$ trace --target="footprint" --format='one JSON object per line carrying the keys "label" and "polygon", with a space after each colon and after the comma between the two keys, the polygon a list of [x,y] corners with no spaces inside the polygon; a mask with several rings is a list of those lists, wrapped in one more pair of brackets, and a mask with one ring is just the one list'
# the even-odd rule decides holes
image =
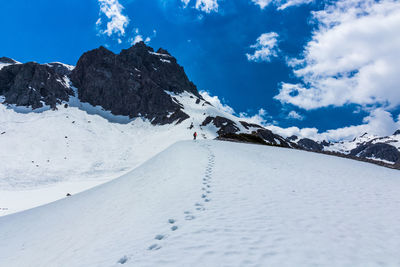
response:
{"label": "footprint", "polygon": [[209,189],[211,186],[207,184],[208,185],[206,185]]}
{"label": "footprint", "polygon": [[208,197],[204,194],[203,193],[201,197],[203,198],[205,198]]}
{"label": "footprint", "polygon": [[191,215],[187,215],[186,217],[185,215],[185,220],[191,220],[195,219],[195,216]]}
{"label": "footprint", "polygon": [[204,211],[206,209],[202,207],[198,207],[198,208],[195,209],[199,211]]}
{"label": "footprint", "polygon": [[200,203],[196,203],[195,206],[200,207],[204,205]]}
{"label": "footprint", "polygon": [[119,259],[117,263],[121,264],[125,264],[128,260],[129,259],[126,255],[124,256],[123,257]]}
{"label": "footprint", "polygon": [[210,202],[210,199],[206,199],[203,201],[207,202]]}
{"label": "footprint", "polygon": [[165,236],[163,235],[159,235],[161,234],[155,236],[156,241],[157,240],[161,240],[165,238]]}
{"label": "footprint", "polygon": [[206,193],[210,194],[212,191],[206,191]]}
{"label": "footprint", "polygon": [[171,230],[174,231],[178,229],[178,227],[174,225],[174,226],[171,227]]}
{"label": "footprint", "polygon": [[169,219],[168,221],[170,224],[174,224],[176,221],[173,219]]}
{"label": "footprint", "polygon": [[185,211],[184,214],[191,214],[191,212],[189,211]]}
{"label": "footprint", "polygon": [[158,250],[162,247],[161,246],[157,244],[155,244],[151,245],[148,249],[149,250]]}

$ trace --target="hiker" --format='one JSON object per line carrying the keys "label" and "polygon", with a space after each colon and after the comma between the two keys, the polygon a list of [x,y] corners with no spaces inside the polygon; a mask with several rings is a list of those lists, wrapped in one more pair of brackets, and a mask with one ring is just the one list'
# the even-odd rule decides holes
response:
{"label": "hiker", "polygon": [[195,131],[193,135],[195,141],[197,137],[197,132],[196,133]]}

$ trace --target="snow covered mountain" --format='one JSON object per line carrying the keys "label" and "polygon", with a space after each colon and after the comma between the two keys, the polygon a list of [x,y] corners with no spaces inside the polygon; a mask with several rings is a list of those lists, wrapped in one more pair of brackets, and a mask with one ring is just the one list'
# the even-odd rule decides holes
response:
{"label": "snow covered mountain", "polygon": [[400,185],[398,171],[370,164],[309,152],[257,145],[202,140],[179,142],[165,150],[134,170],[110,182],[87,191],[44,206],[0,218],[0,266],[38,267],[53,266],[67,267],[84,266],[241,266],[399,266],[400,229],[398,208]]}
{"label": "snow covered mountain", "polygon": [[305,138],[301,139],[295,136],[288,138],[292,142],[297,144],[300,148],[311,151],[324,152],[329,152],[346,156],[368,160],[371,162],[380,162],[386,166],[396,168],[400,168],[400,129],[390,136],[380,137],[366,133],[350,141],[330,142],[322,141],[324,142],[319,142]]}
{"label": "snow covered mountain", "polygon": [[[353,155],[387,162],[388,166],[399,166],[398,147],[394,147],[391,139],[379,139],[376,143],[360,142],[349,151],[350,144],[318,143],[312,140],[293,137],[285,138],[264,127],[252,123],[212,105],[188,78],[174,57],[162,48],[156,51],[141,42],[117,55],[103,47],[84,53],[75,67],[60,63],[40,64],[33,62],[23,64],[8,58],[0,58],[0,162],[0,216],[38,206],[64,197],[68,193],[74,194],[123,175],[178,141],[192,139],[192,134],[197,131],[199,139],[216,139],[256,143],[283,147],[319,151],[335,151],[345,155]],[[362,147],[358,153],[353,152]]]}

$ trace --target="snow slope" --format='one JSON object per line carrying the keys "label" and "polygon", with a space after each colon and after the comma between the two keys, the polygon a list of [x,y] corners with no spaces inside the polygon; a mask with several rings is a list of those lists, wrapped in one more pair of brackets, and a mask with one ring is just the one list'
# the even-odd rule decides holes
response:
{"label": "snow slope", "polygon": [[[188,93],[172,96],[184,107],[184,111],[192,117],[177,125],[154,126],[148,121],[137,118],[133,120],[123,116],[115,116],[99,107],[94,107],[87,103],[81,103],[77,97],[71,97],[66,109],[63,104],[57,106],[58,110],[54,111],[48,107],[33,111],[29,108],[10,105],[0,105],[0,163],[0,216],[6,215],[41,205],[63,198],[68,193],[75,194],[120,176],[136,167],[177,141],[193,139],[192,133],[196,130],[200,139],[214,139],[217,135],[217,129],[214,125],[200,126],[207,116],[222,116],[234,120],[238,120],[234,116],[207,104],[203,100],[196,104],[196,98]],[[65,83],[70,84],[66,78]],[[0,102],[5,100],[0,97]]]}
{"label": "snow slope", "polygon": [[216,141],[184,141],[175,144],[134,170],[112,181],[84,192],[44,206],[0,218],[0,266],[69,266],[189,266],[399,266],[400,228],[399,220],[400,190],[400,176],[398,171],[360,162],[308,152],[263,146]]}

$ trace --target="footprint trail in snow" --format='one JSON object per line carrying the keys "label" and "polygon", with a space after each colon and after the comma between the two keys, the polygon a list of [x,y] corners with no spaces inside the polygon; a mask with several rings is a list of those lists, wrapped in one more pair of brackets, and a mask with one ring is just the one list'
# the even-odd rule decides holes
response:
{"label": "footprint trail in snow", "polygon": [[[202,184],[201,189],[202,193],[200,196],[199,201],[194,204],[195,210],[194,212],[187,210],[183,212],[184,218],[185,221],[189,222],[196,219],[196,212],[206,211],[206,205],[211,201],[210,194],[212,193],[211,189],[212,175],[215,162],[215,155],[211,149],[209,144],[200,144],[200,146],[208,151],[208,160],[204,175],[202,179]],[[180,228],[176,224],[177,220],[172,218],[167,220],[167,224],[170,232],[174,232]],[[161,242],[157,242],[150,245],[147,250],[151,251],[155,251],[161,249],[162,247],[159,243]],[[167,238],[167,234],[158,234],[154,236],[154,240],[161,241]],[[125,264],[131,257],[124,256],[119,259],[117,263],[121,264]]]}

